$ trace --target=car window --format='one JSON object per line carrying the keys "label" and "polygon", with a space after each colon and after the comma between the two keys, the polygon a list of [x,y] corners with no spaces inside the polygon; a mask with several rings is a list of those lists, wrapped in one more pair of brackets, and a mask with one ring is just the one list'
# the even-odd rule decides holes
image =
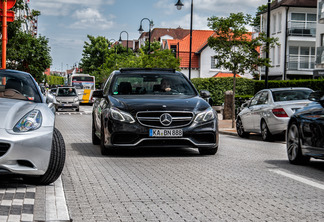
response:
{"label": "car window", "polygon": [[267,104],[268,102],[268,92],[262,92],[262,93],[259,99],[257,104],[260,105]]}
{"label": "car window", "polygon": [[111,93],[114,95],[140,95],[144,94],[153,95],[176,95],[180,94],[187,95],[196,95],[196,91],[194,89],[184,77],[179,75],[161,74],[123,74],[121,75],[116,75],[112,82]]}
{"label": "car window", "polygon": [[75,88],[58,88],[57,96],[76,96],[77,94]]}
{"label": "car window", "polygon": [[252,98],[250,105],[251,106],[257,105],[258,103],[258,101],[261,95],[261,92],[257,93],[254,97],[255,98]]}
{"label": "car window", "polygon": [[275,102],[287,101],[298,100],[307,100],[309,96],[312,91],[313,90],[307,89],[303,90],[291,90],[273,91],[272,93],[274,101]]}
{"label": "car window", "polygon": [[0,73],[0,97],[5,98],[24,100],[31,101],[39,103],[42,102],[39,92],[35,83],[30,75],[19,74],[7,72],[2,72],[4,73]]}

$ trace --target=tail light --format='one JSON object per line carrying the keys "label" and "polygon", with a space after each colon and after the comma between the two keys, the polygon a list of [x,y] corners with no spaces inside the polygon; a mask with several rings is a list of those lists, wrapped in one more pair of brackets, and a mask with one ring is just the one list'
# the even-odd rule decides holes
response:
{"label": "tail light", "polygon": [[288,116],[284,109],[282,108],[276,108],[278,109],[273,109],[272,111],[275,116],[278,117],[288,117]]}

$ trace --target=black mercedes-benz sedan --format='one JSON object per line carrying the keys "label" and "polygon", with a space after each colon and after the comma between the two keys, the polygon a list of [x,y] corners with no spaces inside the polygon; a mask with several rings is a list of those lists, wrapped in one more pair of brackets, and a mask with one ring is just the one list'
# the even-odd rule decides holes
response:
{"label": "black mercedes-benz sedan", "polygon": [[180,72],[170,69],[139,69],[127,68],[112,72],[112,73],[106,81],[102,90],[98,90],[93,93],[95,100],[93,107],[92,120],[92,142],[96,145],[100,145],[102,154],[107,155],[113,150],[122,148],[155,147],[179,147],[198,148],[200,154],[205,155],[213,155],[217,152],[219,140],[218,123],[217,114],[207,101],[210,95],[208,91],[201,91],[200,95],[190,81]]}
{"label": "black mercedes-benz sedan", "polygon": [[314,101],[301,109],[292,116],[288,124],[286,137],[287,143],[287,148],[288,160],[293,164],[304,164],[309,162],[310,158],[324,159],[324,97],[323,93],[318,92],[314,92],[310,95],[309,99]]}

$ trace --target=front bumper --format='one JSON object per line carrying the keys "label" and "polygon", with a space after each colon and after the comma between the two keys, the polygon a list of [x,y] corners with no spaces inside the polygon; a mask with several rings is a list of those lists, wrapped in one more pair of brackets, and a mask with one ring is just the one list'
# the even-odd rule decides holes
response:
{"label": "front bumper", "polygon": [[17,133],[3,129],[0,129],[0,174],[10,174],[33,175],[43,175],[46,171],[48,167],[51,153],[53,131],[53,127],[43,127],[39,129],[31,132]]}
{"label": "front bumper", "polygon": [[207,123],[201,124],[192,123],[191,125],[185,127],[175,128],[171,129],[182,129],[183,133],[183,137],[149,137],[149,130],[157,127],[147,127],[140,124],[136,122],[132,124],[126,123],[122,123],[117,121],[111,120],[108,122],[108,126],[105,131],[108,144],[105,145],[109,148],[125,147],[129,148],[152,147],[180,147],[203,148],[209,149],[218,147],[219,139],[218,123],[217,119],[216,119]]}
{"label": "front bumper", "polygon": [[79,109],[79,102],[77,103],[56,103],[55,106],[57,110],[69,110],[73,109],[71,110]]}

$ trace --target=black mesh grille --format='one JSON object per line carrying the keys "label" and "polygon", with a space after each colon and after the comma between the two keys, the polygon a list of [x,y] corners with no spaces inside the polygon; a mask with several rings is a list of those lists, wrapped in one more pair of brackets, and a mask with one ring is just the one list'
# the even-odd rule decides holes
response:
{"label": "black mesh grille", "polygon": [[140,123],[145,126],[154,127],[162,127],[162,128],[166,127],[161,124],[160,119],[161,115],[167,113],[171,115],[172,117],[172,122],[168,127],[167,125],[168,128],[173,127],[183,127],[188,125],[192,122],[193,118],[193,113],[191,112],[169,112],[166,111],[162,112],[141,112],[137,113],[137,118]]}
{"label": "black mesh grille", "polygon": [[0,157],[4,155],[9,149],[10,148],[10,144],[6,143],[0,143]]}

